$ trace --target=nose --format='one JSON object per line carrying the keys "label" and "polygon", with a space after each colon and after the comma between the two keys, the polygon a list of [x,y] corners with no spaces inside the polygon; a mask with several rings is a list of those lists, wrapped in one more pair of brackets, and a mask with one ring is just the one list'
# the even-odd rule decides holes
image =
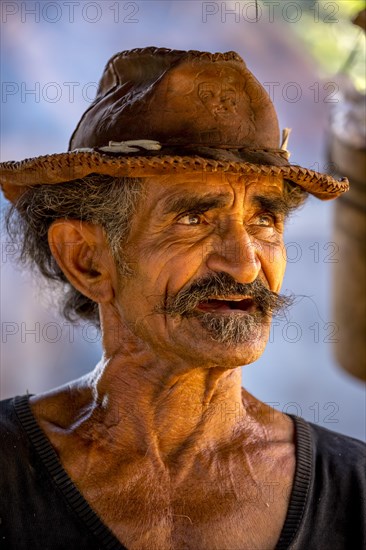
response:
{"label": "nose", "polygon": [[261,269],[261,263],[258,254],[258,247],[252,240],[250,236],[241,222],[234,222],[222,237],[221,242],[213,246],[210,250],[206,258],[206,265],[209,270],[215,272],[225,272],[230,275],[238,282],[244,284],[253,282],[257,277]]}

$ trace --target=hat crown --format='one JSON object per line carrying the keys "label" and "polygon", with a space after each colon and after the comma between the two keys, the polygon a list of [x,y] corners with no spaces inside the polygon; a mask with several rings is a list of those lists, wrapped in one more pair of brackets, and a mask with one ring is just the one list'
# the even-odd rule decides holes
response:
{"label": "hat crown", "polygon": [[276,112],[267,92],[247,68],[240,56],[234,52],[218,53],[173,50],[151,47],[121,52],[113,57],[107,64],[98,87],[96,99],[82,117],[70,141],[70,149],[89,147],[103,147],[111,141],[142,139],[156,140],[167,145],[198,145],[216,147],[278,148],[279,144],[279,130]]}

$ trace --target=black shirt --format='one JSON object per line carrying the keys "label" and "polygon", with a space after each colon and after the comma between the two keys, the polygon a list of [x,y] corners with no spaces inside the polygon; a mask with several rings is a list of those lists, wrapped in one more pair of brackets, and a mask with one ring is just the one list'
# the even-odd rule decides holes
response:
{"label": "black shirt", "polygon": [[[0,401],[0,548],[15,550],[126,550],[88,504],[63,468],[53,447],[39,426],[29,406],[29,395]],[[296,466],[295,477],[285,523],[275,550],[364,550],[366,546],[366,445],[358,440],[332,432],[291,415],[295,425],[296,435]]]}

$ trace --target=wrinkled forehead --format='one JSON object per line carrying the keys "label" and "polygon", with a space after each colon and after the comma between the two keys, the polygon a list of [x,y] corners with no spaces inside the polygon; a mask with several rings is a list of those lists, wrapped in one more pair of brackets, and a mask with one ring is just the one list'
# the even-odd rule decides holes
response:
{"label": "wrinkled forehead", "polygon": [[252,175],[242,175],[222,172],[212,173],[203,172],[205,173],[196,173],[173,175],[169,175],[158,177],[150,177],[145,179],[146,193],[151,201],[160,201],[172,195],[189,193],[202,194],[211,193],[209,194],[228,192],[234,193],[237,191],[249,193],[259,193],[263,195],[270,195],[283,196],[284,180],[282,176]]}

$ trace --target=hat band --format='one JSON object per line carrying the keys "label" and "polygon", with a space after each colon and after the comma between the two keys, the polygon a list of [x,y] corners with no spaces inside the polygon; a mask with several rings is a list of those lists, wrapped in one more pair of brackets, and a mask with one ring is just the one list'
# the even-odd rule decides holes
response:
{"label": "hat band", "polygon": [[206,148],[220,150],[233,150],[237,151],[244,150],[252,152],[264,152],[278,155],[287,160],[290,158],[290,153],[286,150],[282,148],[255,148],[242,145],[244,144],[230,145],[220,144],[219,148],[216,144],[210,145],[199,143],[184,144],[177,142],[162,143],[154,140],[140,139],[142,140],[113,141],[109,141],[108,145],[100,147],[88,148],[77,148],[72,151],[86,152],[89,151],[97,151],[105,153],[120,154],[129,154],[139,152],[142,150],[151,151],[158,151],[165,147],[174,148],[174,147],[191,149],[194,148]]}

